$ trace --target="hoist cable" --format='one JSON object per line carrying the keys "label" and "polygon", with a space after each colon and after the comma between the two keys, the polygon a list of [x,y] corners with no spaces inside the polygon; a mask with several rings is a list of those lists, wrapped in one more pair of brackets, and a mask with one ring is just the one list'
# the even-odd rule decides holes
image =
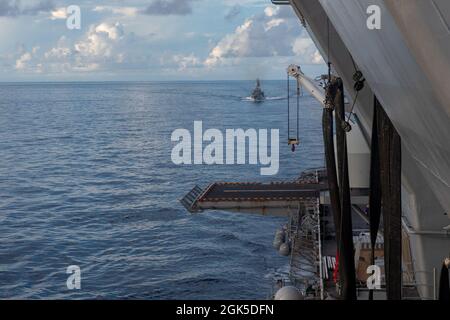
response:
{"label": "hoist cable", "polygon": [[358,92],[357,90],[356,95],[349,113],[348,118],[346,122],[349,122],[352,114],[353,114],[354,106],[355,108],[356,102],[359,94],[359,90]]}
{"label": "hoist cable", "polygon": [[298,82],[297,83],[297,134],[296,139],[298,143],[299,140],[299,118],[300,102],[300,88]]}
{"label": "hoist cable", "polygon": [[289,72],[287,75],[287,98],[288,116],[288,140],[290,137],[290,93],[289,76]]}
{"label": "hoist cable", "polygon": [[329,21],[330,23],[328,16],[327,19],[327,59],[328,61],[326,62],[330,63],[330,25]]}
{"label": "hoist cable", "polygon": [[359,71],[359,69],[357,67],[353,57],[349,51],[349,53],[350,57],[355,70],[355,72]]}

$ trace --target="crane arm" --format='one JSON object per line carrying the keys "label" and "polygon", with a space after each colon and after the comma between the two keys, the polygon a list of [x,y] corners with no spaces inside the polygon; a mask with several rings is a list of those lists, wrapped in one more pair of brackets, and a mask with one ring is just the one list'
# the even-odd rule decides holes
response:
{"label": "crane arm", "polygon": [[297,81],[298,85],[304,88],[315,98],[324,106],[325,100],[325,89],[320,86],[312,79],[307,76],[302,72],[300,67],[295,65],[290,65],[287,71],[290,76],[294,77]]}

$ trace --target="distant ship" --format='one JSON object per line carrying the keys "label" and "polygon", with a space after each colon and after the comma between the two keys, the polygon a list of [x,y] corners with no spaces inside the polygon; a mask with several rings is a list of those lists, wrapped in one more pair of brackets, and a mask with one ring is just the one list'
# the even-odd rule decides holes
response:
{"label": "distant ship", "polygon": [[252,100],[253,100],[256,102],[260,102],[265,100],[265,96],[263,91],[261,89],[260,85],[260,81],[258,78],[256,81],[256,87],[253,91],[251,95]]}

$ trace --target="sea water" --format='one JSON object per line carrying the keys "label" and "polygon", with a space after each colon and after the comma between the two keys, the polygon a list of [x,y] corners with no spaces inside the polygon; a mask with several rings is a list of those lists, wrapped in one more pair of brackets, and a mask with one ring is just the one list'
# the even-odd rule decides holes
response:
{"label": "sea water", "polygon": [[[264,299],[269,295],[273,275],[287,267],[288,259],[280,256],[272,247],[273,232],[287,219],[215,211],[193,214],[188,213],[177,200],[196,185],[203,187],[214,181],[263,181],[294,179],[305,169],[323,166],[323,155],[320,105],[310,96],[301,96],[300,117],[300,146],[294,154],[287,144],[287,107],[285,81],[265,81],[262,85],[268,99],[261,104],[245,100],[255,85],[252,81],[224,81],[220,82],[32,83],[0,83],[0,298],[103,299]],[[276,176],[261,176],[257,165],[174,165],[171,160],[171,133],[178,128],[192,128],[194,121],[202,121],[206,127],[221,129],[280,129],[280,166]],[[81,273],[80,289],[69,290],[67,286],[67,267],[79,266]]]}

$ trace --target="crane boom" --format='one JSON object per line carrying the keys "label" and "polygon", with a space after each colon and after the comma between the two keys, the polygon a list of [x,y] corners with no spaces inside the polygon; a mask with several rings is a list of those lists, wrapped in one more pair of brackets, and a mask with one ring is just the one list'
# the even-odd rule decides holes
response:
{"label": "crane boom", "polygon": [[307,76],[302,72],[300,67],[296,65],[290,65],[287,71],[289,75],[295,78],[300,86],[304,88],[315,98],[324,106],[325,100],[325,89],[319,85],[312,79]]}

